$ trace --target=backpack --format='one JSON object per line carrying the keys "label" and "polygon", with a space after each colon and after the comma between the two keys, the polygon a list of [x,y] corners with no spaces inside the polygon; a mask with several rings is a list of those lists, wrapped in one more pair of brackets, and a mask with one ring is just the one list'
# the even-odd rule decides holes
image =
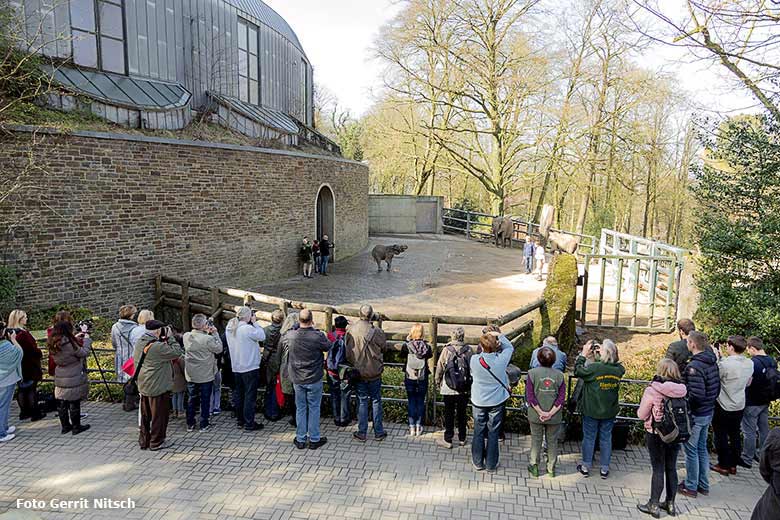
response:
{"label": "backpack", "polygon": [[778,372],[774,359],[770,358],[770,364],[765,364],[761,363],[763,367],[763,376],[765,379],[764,383],[757,393],[761,396],[762,402],[769,403],[777,399],[780,399],[780,372]]}
{"label": "backpack", "polygon": [[328,350],[326,363],[328,371],[337,373],[340,365],[346,361],[346,346],[344,336],[337,336],[336,339]]}
{"label": "backpack", "polygon": [[472,377],[470,373],[470,368],[468,360],[462,351],[458,351],[452,346],[446,346],[451,354],[445,366],[444,377],[446,385],[451,389],[459,393],[465,393],[469,391],[472,383]]}
{"label": "backpack", "polygon": [[419,380],[425,377],[426,364],[426,360],[420,359],[412,353],[407,356],[406,370],[406,374],[409,379],[414,380]]}
{"label": "backpack", "polygon": [[665,398],[663,404],[663,415],[661,419],[657,421],[653,419],[652,424],[654,432],[659,435],[660,439],[667,444],[680,444],[686,442],[690,437],[691,427],[688,406],[688,402],[686,398]]}

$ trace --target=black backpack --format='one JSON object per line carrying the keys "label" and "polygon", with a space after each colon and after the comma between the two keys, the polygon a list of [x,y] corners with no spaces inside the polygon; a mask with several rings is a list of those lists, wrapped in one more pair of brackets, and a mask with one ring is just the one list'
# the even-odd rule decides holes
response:
{"label": "black backpack", "polygon": [[760,363],[763,367],[763,375],[765,379],[763,385],[758,392],[761,396],[764,403],[770,403],[775,400],[780,398],[780,372],[777,371],[776,363],[773,358],[769,358],[769,364]]}
{"label": "black backpack", "polygon": [[447,386],[451,389],[459,393],[467,393],[470,389],[472,382],[472,378],[470,371],[469,362],[464,352],[456,350],[454,346],[450,345],[446,347],[452,354],[448,360],[445,367],[444,378]]}
{"label": "black backpack", "polygon": [[691,427],[688,403],[687,398],[665,398],[663,404],[663,415],[661,419],[657,421],[653,419],[652,424],[654,432],[658,435],[665,444],[680,444],[685,442],[690,438],[691,432]]}

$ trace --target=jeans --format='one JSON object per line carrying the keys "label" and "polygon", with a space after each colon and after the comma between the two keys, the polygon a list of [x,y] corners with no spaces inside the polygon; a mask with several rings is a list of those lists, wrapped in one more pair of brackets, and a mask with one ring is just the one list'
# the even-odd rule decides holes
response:
{"label": "jeans", "polygon": [[325,274],[323,273],[327,273],[327,268],[329,261],[329,255],[322,255],[321,258],[320,264],[320,268],[319,272]]}
{"label": "jeans", "polygon": [[236,407],[236,415],[237,421],[240,425],[251,426],[255,423],[255,413],[257,392],[259,381],[259,368],[246,372],[234,374],[236,383],[237,400]]}
{"label": "jeans", "polygon": [[320,439],[320,410],[323,391],[323,383],[321,380],[311,384],[294,384],[296,407],[296,440],[300,443],[305,443],[307,439],[311,442],[318,442]]}
{"label": "jeans", "polygon": [[358,400],[358,434],[367,435],[368,425],[368,410],[369,402],[372,402],[373,414],[373,427],[375,435],[380,435],[384,434],[383,423],[383,412],[381,398],[381,379],[377,379],[372,381],[361,381],[356,384],[356,388]]}
{"label": "jeans", "polygon": [[264,414],[267,419],[272,420],[278,420],[280,416],[280,411],[276,395],[276,382],[274,376],[273,382],[269,382],[266,386],[264,396]]}
{"label": "jeans", "polygon": [[474,422],[474,431],[472,443],[472,461],[475,466],[482,468],[486,468],[491,471],[497,468],[499,461],[499,430],[503,422],[505,403],[500,404],[492,407],[479,407],[472,404],[472,411]]}
{"label": "jeans", "polygon": [[184,391],[181,392],[172,392],[171,399],[172,397],[172,410],[178,412],[184,412]]}
{"label": "jeans", "polygon": [[704,491],[709,491],[709,454],[707,444],[709,426],[713,418],[712,414],[705,416],[692,416],[691,436],[683,447],[685,451],[686,474],[685,487],[691,491],[696,491],[700,489]]}
{"label": "jeans", "polygon": [[718,465],[723,468],[736,468],[737,462],[741,456],[742,448],[740,427],[743,415],[743,410],[731,411],[726,411],[716,402],[714,415],[712,423],[714,435],[714,440],[717,452],[718,461]]}
{"label": "jeans", "polygon": [[769,432],[768,417],[768,405],[762,405],[760,406],[746,406],[741,423],[741,428],[744,435],[744,443],[741,455],[741,458],[744,463],[749,465],[753,463],[757,454],[756,441],[758,436],[758,452],[759,456]]}
{"label": "jeans", "polygon": [[468,397],[465,393],[457,395],[443,395],[444,407],[444,423],[445,427],[444,438],[446,442],[451,443],[454,437],[455,417],[457,414],[458,440],[463,443],[466,439],[467,429],[467,418],[466,414],[468,401]]}
{"label": "jeans", "polygon": [[678,478],[676,464],[677,458],[680,448],[679,444],[665,444],[657,434],[646,432],[646,444],[649,454],[652,471],[650,502],[658,505],[664,486],[664,480],[666,493],[665,498],[665,502],[673,502],[676,496],[678,483]]}
{"label": "jeans", "polygon": [[15,384],[0,387],[0,438],[6,436],[9,425],[10,406],[14,395]]}
{"label": "jeans", "polygon": [[529,274],[533,271],[534,264],[533,259],[534,261],[533,256],[526,256],[524,259],[526,273]]}
{"label": "jeans", "polygon": [[542,446],[543,440],[546,436],[548,449],[547,462],[547,469],[548,473],[554,472],[558,454],[558,435],[561,430],[561,423],[550,424],[548,423],[539,423],[529,422],[531,437],[531,443],[530,464],[538,466],[541,461]]}
{"label": "jeans", "polygon": [[199,426],[201,429],[209,426],[209,420],[212,390],[213,386],[213,382],[201,383],[187,383],[188,396],[187,411],[187,423],[188,427],[195,427],[195,416],[198,405],[200,405],[200,421]]}
{"label": "jeans", "polygon": [[221,412],[222,379],[221,372],[217,371],[213,382],[211,398],[210,409],[212,413],[217,411]]}
{"label": "jeans", "polygon": [[404,381],[407,394],[408,402],[408,421],[410,426],[418,426],[422,425],[422,421],[425,410],[425,398],[427,390],[427,377],[419,380],[412,380],[406,377]]}
{"label": "jeans", "polygon": [[351,389],[348,382],[343,381],[328,374],[330,397],[332,412],[335,421],[342,423],[349,423],[351,419],[350,403]]}
{"label": "jeans", "polygon": [[611,458],[612,446],[612,430],[616,419],[595,419],[584,415],[582,418],[583,436],[582,447],[582,465],[586,468],[590,469],[592,465],[595,449],[596,437],[599,436],[600,466],[601,471],[605,472],[609,471],[609,466]]}
{"label": "jeans", "polygon": [[314,258],[314,270],[315,274],[320,272],[321,262],[321,255],[315,255]]}

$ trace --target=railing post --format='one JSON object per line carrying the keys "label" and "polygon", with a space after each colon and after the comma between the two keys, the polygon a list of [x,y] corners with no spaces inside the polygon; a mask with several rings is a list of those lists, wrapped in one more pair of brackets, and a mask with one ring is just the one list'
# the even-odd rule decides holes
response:
{"label": "railing post", "polygon": [[436,418],[436,387],[435,382],[436,376],[435,372],[439,354],[438,341],[438,317],[431,316],[429,324],[431,341],[431,345],[433,352],[433,356],[428,362],[430,375],[428,383],[428,389],[429,399],[428,416],[430,424],[435,424]]}
{"label": "railing post", "polygon": [[184,280],[182,284],[181,295],[181,309],[182,331],[190,331],[190,313],[189,290],[189,280]]}
{"label": "railing post", "polygon": [[285,300],[285,301],[280,304],[279,305],[280,310],[282,311],[285,317],[286,317],[289,311],[289,302]]}
{"label": "railing post", "polygon": [[470,215],[471,215],[470,211],[466,211],[466,235],[467,239],[471,239],[471,220]]}
{"label": "railing post", "polygon": [[332,307],[328,307],[325,312],[325,329],[327,333],[331,333],[333,330],[333,309]]}

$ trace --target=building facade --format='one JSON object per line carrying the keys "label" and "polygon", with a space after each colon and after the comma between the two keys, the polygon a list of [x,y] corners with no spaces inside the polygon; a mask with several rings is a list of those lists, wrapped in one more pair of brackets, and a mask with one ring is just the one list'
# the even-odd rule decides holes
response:
{"label": "building facade", "polygon": [[110,121],[135,128],[181,129],[197,114],[204,114],[213,121],[253,137],[275,140],[293,146],[309,141],[336,152],[337,146],[313,130],[313,68],[296,34],[284,19],[260,0],[10,0],[18,13],[30,48],[52,59],[49,69],[60,90],[49,96],[49,103],[63,110],[86,109]]}

